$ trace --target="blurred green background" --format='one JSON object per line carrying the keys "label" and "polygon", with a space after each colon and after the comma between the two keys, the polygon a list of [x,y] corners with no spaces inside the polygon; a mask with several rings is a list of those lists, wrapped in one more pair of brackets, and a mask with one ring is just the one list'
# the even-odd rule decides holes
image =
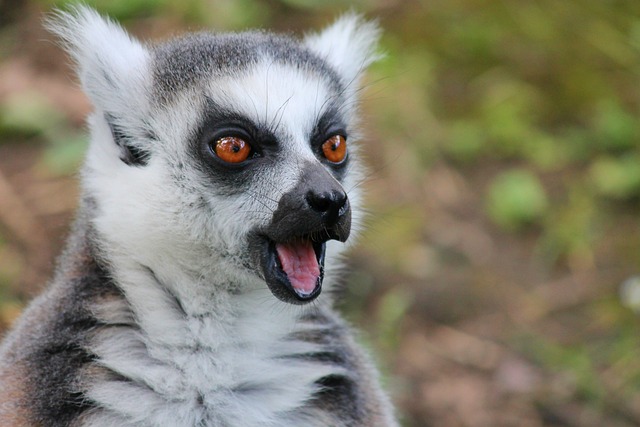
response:
{"label": "blurred green background", "polygon": [[[342,12],[353,9],[379,21],[384,30],[381,48],[387,56],[370,70],[363,97],[366,140],[362,142],[371,173],[367,183],[369,226],[349,260],[351,266],[342,306],[349,319],[363,330],[361,340],[374,349],[405,426],[640,426],[640,66],[640,2],[636,0],[501,0],[362,0],[357,2],[308,0],[99,0],[86,2],[118,20],[136,36],[152,41],[195,29],[238,30],[258,27],[298,33],[322,28]],[[83,119],[91,107],[78,89],[67,58],[41,26],[42,14],[67,2],[40,0],[0,0],[0,333],[10,326],[24,305],[47,281],[77,202],[76,175],[86,142]]]}

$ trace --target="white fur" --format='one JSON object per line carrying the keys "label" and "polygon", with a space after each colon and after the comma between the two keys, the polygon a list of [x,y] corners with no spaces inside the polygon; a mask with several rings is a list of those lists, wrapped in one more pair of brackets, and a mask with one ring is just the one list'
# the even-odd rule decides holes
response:
{"label": "white fur", "polygon": [[380,35],[380,29],[376,23],[363,20],[358,14],[346,14],[329,27],[320,33],[308,35],[305,39],[306,45],[317,53],[336,69],[339,73],[350,86],[351,90],[357,90],[360,77],[369,65],[380,58],[380,54],[375,52]]}
{"label": "white fur", "polygon": [[[304,84],[307,77],[275,66],[278,77],[286,76],[287,88],[264,78],[264,67],[238,81],[215,83],[209,95],[215,99],[235,100],[235,107],[249,118],[266,110],[266,115],[255,120],[279,120],[278,109],[288,98],[292,114],[283,114],[281,126],[290,136],[290,158],[261,179],[278,191],[259,200],[246,195],[235,200],[217,199],[214,194],[209,201],[214,212],[186,211],[191,195],[173,186],[167,163],[178,157],[184,159],[184,126],[198,117],[191,97],[185,97],[156,121],[165,143],[172,144],[171,157],[153,156],[145,168],[129,167],[119,160],[104,120],[93,121],[93,137],[85,172],[86,192],[97,196],[100,215],[93,222],[108,241],[117,281],[124,290],[144,333],[96,337],[95,353],[100,356],[101,364],[154,390],[155,394],[140,386],[105,383],[92,384],[88,396],[108,408],[119,409],[133,425],[140,424],[152,413],[149,425],[197,425],[202,422],[218,425],[266,426],[313,425],[311,419],[302,423],[292,414],[318,389],[314,382],[336,369],[302,362],[278,361],[279,357],[315,351],[314,345],[284,340],[289,334],[306,329],[297,319],[308,308],[285,305],[274,298],[262,280],[246,271],[240,271],[231,255],[244,251],[243,233],[260,222],[267,222],[277,203],[276,197],[294,186],[302,172],[296,166],[303,161],[317,161],[303,137],[309,132],[317,105],[304,101],[315,98],[321,106],[327,95],[308,92],[317,85]],[[331,241],[328,246],[326,287],[330,288],[337,253],[345,245]],[[243,383],[261,383],[264,390],[246,395],[230,392]],[[193,318],[185,319],[163,286],[171,290]],[[236,295],[225,292],[230,283],[240,283],[244,293]],[[270,107],[255,110],[249,99],[266,107],[266,87],[270,92]],[[205,191],[196,184],[203,180],[193,172],[194,194]],[[171,404],[156,394],[176,397],[180,402]],[[195,403],[199,392],[203,396],[205,409]],[[121,405],[132,396],[138,396],[130,407]],[[140,264],[149,267],[156,277],[139,268]],[[326,292],[316,304],[325,304]],[[256,210],[266,210],[265,215],[255,215]]]}
{"label": "white fur", "polygon": [[[97,211],[93,223],[102,242],[116,282],[124,292],[130,307],[107,301],[94,307],[97,317],[108,323],[137,322],[139,330],[108,329],[93,336],[91,349],[99,358],[99,364],[133,381],[129,383],[105,379],[86,384],[87,396],[104,408],[86,414],[83,426],[325,426],[321,418],[309,419],[299,411],[318,389],[316,381],[327,375],[340,373],[343,368],[289,357],[320,350],[317,344],[289,340],[290,334],[318,327],[298,320],[307,310],[327,310],[331,302],[326,291],[310,306],[292,306],[276,300],[255,271],[242,266],[246,250],[246,234],[252,227],[268,223],[281,195],[293,187],[304,172],[299,167],[305,162],[319,162],[306,141],[322,108],[334,101],[355,110],[355,81],[372,59],[378,28],[353,16],[344,17],[323,33],[306,38],[306,44],[333,65],[350,89],[335,101],[322,77],[266,61],[235,77],[212,80],[205,94],[185,91],[169,106],[152,107],[150,101],[149,53],[119,27],[86,8],[79,8],[73,15],[62,15],[53,29],[65,39],[78,65],[81,82],[97,109],[90,120],[92,138],[83,174],[84,192],[96,199]],[[278,166],[255,178],[259,192],[230,197],[217,194],[215,185],[197,168],[176,169],[178,163],[190,165],[187,138],[205,108],[205,95],[259,123],[278,123],[277,134],[289,153]],[[148,165],[136,168],[123,163],[103,113],[112,114],[121,125],[133,132],[134,142],[152,151]],[[354,212],[354,229],[359,228],[360,197],[357,189],[361,174],[357,161],[357,149],[352,145],[353,162],[345,183]],[[346,245],[333,241],[328,243],[325,288],[330,288],[336,275],[336,258]],[[187,188],[176,184],[175,173],[185,174]],[[145,130],[152,130],[158,141],[144,141]],[[356,125],[353,112],[344,112],[352,127]]]}
{"label": "white fur", "polygon": [[102,17],[90,8],[78,6],[69,12],[58,11],[46,21],[47,27],[64,41],[65,46],[77,65],[77,72],[84,91],[90,99],[99,115],[109,114],[115,124],[128,129],[134,141],[145,138],[146,133],[145,120],[149,112],[148,102],[151,83],[151,74],[149,68],[150,55],[146,48],[136,40],[130,37],[120,26],[109,20]]}
{"label": "white fur", "polygon": [[[102,382],[90,386],[88,396],[108,408],[126,417],[132,425],[229,425],[258,426],[307,425],[293,419],[295,409],[303,405],[318,387],[312,383],[323,376],[340,371],[335,368],[290,360],[278,361],[279,357],[313,351],[315,345],[284,341],[285,335],[296,330],[304,330],[306,325],[296,323],[293,311],[300,311],[293,307],[270,307],[269,295],[257,292],[253,294],[221,301],[221,311],[208,316],[167,321],[173,310],[170,304],[140,316],[152,322],[160,321],[166,329],[162,331],[145,329],[145,334],[117,334],[96,336],[97,344],[92,349],[100,358],[102,364],[115,372],[136,380],[136,384],[126,384]],[[252,393],[233,392],[244,384],[256,385],[260,388]],[[153,288],[157,286],[150,278],[147,283],[137,282],[135,288]],[[203,403],[196,403],[200,395]],[[173,332],[177,327],[181,333]]]}

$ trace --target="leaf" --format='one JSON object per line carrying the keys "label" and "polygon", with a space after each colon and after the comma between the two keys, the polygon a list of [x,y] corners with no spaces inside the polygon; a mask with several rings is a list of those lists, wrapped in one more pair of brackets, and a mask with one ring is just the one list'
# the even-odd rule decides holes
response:
{"label": "leaf", "polygon": [[548,200],[544,189],[536,176],[524,169],[515,169],[500,174],[494,180],[489,189],[486,202],[486,209],[491,219],[498,225],[510,231],[515,231],[540,220],[548,209]]}

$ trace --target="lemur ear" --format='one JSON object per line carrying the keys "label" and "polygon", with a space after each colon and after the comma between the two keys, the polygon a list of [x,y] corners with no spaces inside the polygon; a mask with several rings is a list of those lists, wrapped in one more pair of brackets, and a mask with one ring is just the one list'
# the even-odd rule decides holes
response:
{"label": "lemur ear", "polygon": [[147,77],[149,55],[146,49],[137,41],[131,38],[120,26],[101,16],[95,10],[80,5],[68,12],[57,11],[44,22],[48,29],[59,36],[64,41],[64,46],[76,62],[78,75],[84,89],[95,105],[106,112],[121,111],[123,106],[130,105],[137,88]]}
{"label": "lemur ear", "polygon": [[46,27],[61,38],[64,46],[75,61],[78,75],[83,88],[96,108],[96,113],[104,116],[111,129],[114,140],[122,150],[121,159],[127,163],[144,164],[144,155],[136,145],[145,108],[148,99],[146,91],[149,86],[150,75],[149,68],[149,53],[141,43],[131,37],[117,24],[101,16],[93,9],[83,6],[78,6],[67,11],[58,11],[45,20]]}
{"label": "lemur ear", "polygon": [[381,33],[377,23],[363,20],[361,16],[354,14],[347,14],[340,18],[330,26],[318,34],[312,34],[305,37],[305,44],[312,50],[333,66],[347,84],[356,83],[363,71],[373,62],[382,56],[376,52],[377,44]]}

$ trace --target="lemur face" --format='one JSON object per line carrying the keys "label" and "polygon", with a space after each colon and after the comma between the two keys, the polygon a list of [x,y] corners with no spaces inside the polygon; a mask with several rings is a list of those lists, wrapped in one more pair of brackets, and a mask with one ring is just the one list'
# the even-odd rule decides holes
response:
{"label": "lemur face", "polygon": [[[159,271],[171,262],[205,277],[212,272],[247,287],[265,285],[282,301],[299,304],[314,300],[320,293],[326,269],[330,272],[334,259],[358,222],[359,198],[356,189],[361,176],[358,160],[355,109],[359,75],[371,60],[377,28],[354,17],[343,18],[323,33],[300,41],[264,33],[248,33],[224,35],[196,34],[147,49],[130,39],[121,29],[86,11],[64,29],[55,29],[67,39],[80,66],[81,81],[97,108],[92,120],[92,143],[85,171],[85,185],[99,207],[95,226],[109,244],[130,253],[140,264]],[[92,44],[105,44],[104,40],[113,40],[104,55],[96,55]]]}
{"label": "lemur face", "polygon": [[[282,64],[266,63],[256,67],[243,77],[234,77],[233,81],[211,83],[204,107],[203,123],[195,134],[192,149],[195,161],[201,164],[211,184],[208,192],[219,195],[211,200],[212,210],[221,196],[235,205],[239,224],[247,233],[238,249],[251,256],[249,262],[264,279],[275,296],[287,302],[307,302],[319,295],[322,283],[327,240],[347,241],[351,226],[351,208],[347,193],[343,185],[349,164],[347,116],[341,112],[340,89],[331,87],[331,82],[303,70],[297,70]],[[235,98],[235,103],[224,102]]]}
{"label": "lemur face", "polygon": [[[155,96],[162,102],[168,102],[168,112],[185,111],[197,100],[197,108],[190,128],[174,133],[168,127],[161,133],[173,140],[182,140],[180,146],[185,159],[179,164],[188,165],[191,171],[182,184],[203,199],[203,213],[217,222],[212,227],[226,237],[224,245],[238,262],[262,278],[276,297],[287,302],[302,303],[314,300],[320,293],[323,279],[327,240],[346,242],[351,230],[351,203],[345,185],[355,162],[356,149],[351,149],[352,107],[339,78],[324,62],[287,40],[270,37],[268,48],[274,51],[287,50],[286,61],[270,55],[258,57],[244,69],[234,68],[230,75],[206,76],[195,84],[195,76],[171,85],[172,91],[157,90]],[[175,58],[171,51],[183,46],[179,43],[165,47],[157,55],[157,67],[168,67],[166,58]],[[210,44],[191,45],[189,49],[210,50]],[[191,52],[189,56],[203,58],[204,52]],[[249,50],[256,48],[245,40],[243,45]],[[175,93],[175,86],[184,89],[185,93]],[[156,74],[165,75],[169,72],[164,69]],[[168,115],[164,123],[173,123]],[[180,171],[175,169],[175,176],[180,177]],[[245,58],[254,52],[244,52]],[[175,161],[168,166],[177,167]]]}
{"label": "lemur face", "polygon": [[[173,181],[192,196],[197,195],[202,202],[194,213],[210,218],[211,233],[223,239],[223,245],[238,266],[249,270],[263,279],[275,296],[284,301],[298,303],[310,302],[320,294],[323,277],[327,240],[346,242],[351,230],[351,203],[347,190],[351,185],[348,176],[355,162],[355,149],[351,150],[352,115],[345,108],[344,90],[339,81],[328,78],[306,64],[288,64],[265,58],[232,76],[210,77],[180,93],[170,95],[160,121],[167,125],[156,138],[163,144],[179,141],[179,147],[168,156],[158,153],[149,154],[149,163],[158,155],[173,172]],[[193,117],[187,129],[172,129],[174,112],[192,110]],[[176,162],[176,150],[183,159]],[[195,100],[198,108],[189,107]]]}

